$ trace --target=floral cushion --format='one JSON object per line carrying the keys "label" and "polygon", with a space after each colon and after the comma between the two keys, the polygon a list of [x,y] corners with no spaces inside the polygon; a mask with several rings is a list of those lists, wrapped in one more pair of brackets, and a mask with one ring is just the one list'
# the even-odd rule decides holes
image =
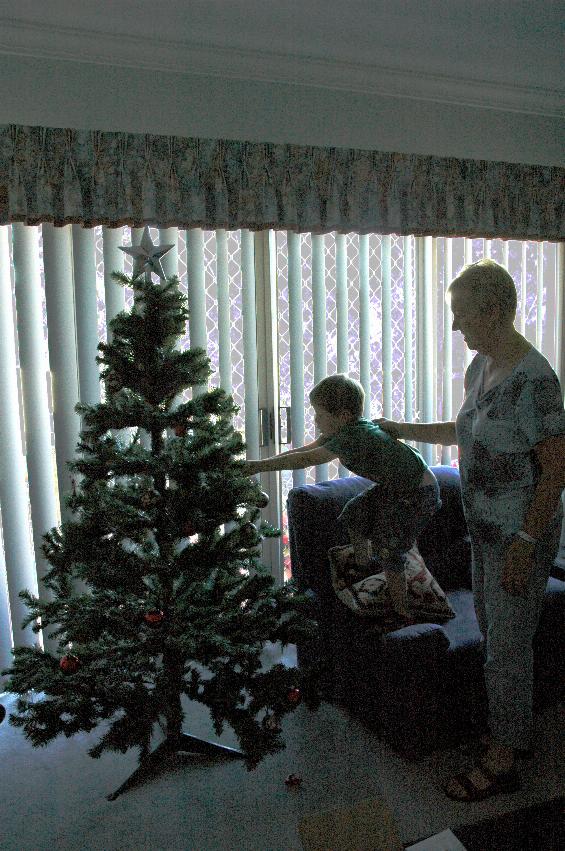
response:
{"label": "floral cushion", "polygon": [[[384,627],[394,627],[396,618],[387,589],[387,583],[384,572],[363,577],[361,570],[354,562],[352,545],[333,547],[329,552],[332,582],[335,593],[342,602],[358,615],[381,621]],[[407,595],[408,608],[415,622],[431,622],[438,623],[456,616],[443,591],[426,566],[415,543],[406,557]]]}

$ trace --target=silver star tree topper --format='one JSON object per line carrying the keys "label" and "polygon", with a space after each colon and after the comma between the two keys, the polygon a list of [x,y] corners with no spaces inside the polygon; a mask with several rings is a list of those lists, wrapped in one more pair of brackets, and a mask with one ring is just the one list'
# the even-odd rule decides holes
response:
{"label": "silver star tree topper", "polygon": [[120,246],[120,250],[127,254],[131,255],[134,261],[132,277],[136,278],[142,271],[145,271],[145,277],[146,281],[150,281],[152,271],[162,280],[167,279],[160,259],[173,248],[174,244],[166,245],[154,245],[151,239],[148,226],[145,226],[140,245]]}

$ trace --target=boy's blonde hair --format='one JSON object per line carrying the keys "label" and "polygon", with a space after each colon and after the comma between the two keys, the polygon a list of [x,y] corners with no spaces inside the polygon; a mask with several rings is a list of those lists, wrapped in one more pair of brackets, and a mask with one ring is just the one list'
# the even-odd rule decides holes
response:
{"label": "boy's blonde hair", "polygon": [[323,379],[310,391],[309,398],[311,403],[318,405],[331,414],[338,414],[342,412],[349,412],[356,418],[362,417],[365,395],[363,387],[360,383],[344,374],[336,374]]}
{"label": "boy's blonde hair", "polygon": [[446,293],[446,299],[449,301],[454,290],[470,292],[480,312],[487,312],[494,307],[498,307],[503,316],[514,319],[517,306],[517,298],[516,289],[513,279],[506,269],[488,257],[477,262],[465,266],[448,287]]}

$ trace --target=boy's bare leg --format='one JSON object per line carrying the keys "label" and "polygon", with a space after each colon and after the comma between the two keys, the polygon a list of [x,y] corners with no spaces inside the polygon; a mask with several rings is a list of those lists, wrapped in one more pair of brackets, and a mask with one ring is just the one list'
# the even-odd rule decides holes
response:
{"label": "boy's bare leg", "polygon": [[407,600],[407,584],[405,571],[399,572],[395,572],[385,569],[385,575],[390,596],[394,610],[399,614],[406,617],[410,617],[410,613],[408,609]]}
{"label": "boy's bare leg", "polygon": [[357,533],[354,530],[350,529],[348,531],[351,543],[353,547],[355,563],[363,568],[368,563],[372,556],[372,545],[369,539]]}

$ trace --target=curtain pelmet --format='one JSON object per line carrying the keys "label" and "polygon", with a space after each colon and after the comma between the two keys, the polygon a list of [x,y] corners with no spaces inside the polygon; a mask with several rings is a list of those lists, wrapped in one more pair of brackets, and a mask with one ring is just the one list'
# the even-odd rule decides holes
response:
{"label": "curtain pelmet", "polygon": [[0,225],[15,222],[119,226],[124,225],[216,229],[278,229],[314,233],[339,232],[416,234],[557,240],[565,239],[564,181],[565,169],[557,167],[415,155],[362,150],[108,132],[5,125],[0,127]]}

